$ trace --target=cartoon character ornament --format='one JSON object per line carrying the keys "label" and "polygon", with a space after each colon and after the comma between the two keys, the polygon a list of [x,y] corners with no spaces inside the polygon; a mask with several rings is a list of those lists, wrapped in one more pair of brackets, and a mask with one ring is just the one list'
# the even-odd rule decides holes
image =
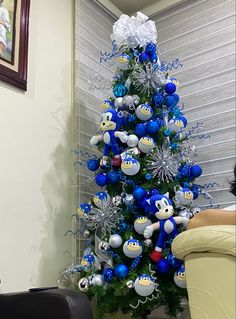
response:
{"label": "cartoon character ornament", "polygon": [[146,297],[150,295],[154,292],[155,288],[154,278],[151,277],[145,274],[143,274],[136,279],[134,284],[134,288],[137,294],[141,296]]}
{"label": "cartoon character ornament", "polygon": [[122,162],[121,166],[121,170],[122,170],[124,174],[132,176],[137,174],[139,172],[140,168],[140,164],[138,160],[131,157],[126,157]]}
{"label": "cartoon character ornament", "polygon": [[111,101],[107,99],[103,101],[103,103],[99,105],[101,109],[107,110],[108,109],[112,108],[114,106],[112,101]]}
{"label": "cartoon character ornament", "polygon": [[153,110],[152,110],[151,106],[150,106],[147,104],[142,104],[138,106],[135,112],[138,119],[140,119],[142,121],[147,121],[151,119],[153,114]]}
{"label": "cartoon character ornament", "polygon": [[142,246],[140,242],[136,239],[131,238],[125,242],[123,246],[123,251],[126,256],[130,258],[135,258],[141,255],[142,253]]}
{"label": "cartoon character ornament", "polygon": [[89,289],[89,282],[88,278],[81,278],[78,283],[78,287],[81,292],[87,292]]}
{"label": "cartoon character ornament", "polygon": [[169,122],[169,129],[173,132],[179,133],[180,132],[186,127],[187,123],[187,119],[185,117],[181,117],[179,118],[171,119]]}
{"label": "cartoon character ornament", "polygon": [[129,63],[131,59],[129,55],[127,54],[122,54],[120,55],[119,56],[117,60],[118,64],[118,67],[123,70],[126,69],[127,69]]}
{"label": "cartoon character ornament", "polygon": [[147,154],[148,153],[153,149],[156,145],[153,139],[154,138],[148,137],[150,136],[146,136],[144,137],[143,137],[139,140],[138,145],[138,146],[141,151],[142,152]]}
{"label": "cartoon character ornament", "polygon": [[109,205],[111,201],[111,199],[108,193],[106,192],[98,192],[94,195],[93,200],[94,204],[99,208],[101,208]]}
{"label": "cartoon character ornament", "polygon": [[175,193],[175,197],[173,198],[174,204],[175,202],[176,207],[186,206],[190,206],[193,202],[193,200],[194,196],[192,191],[189,188],[177,186],[177,187],[174,188]]}
{"label": "cartoon character ornament", "polygon": [[134,228],[137,233],[143,235],[144,231],[146,227],[152,224],[151,220],[149,219],[145,216],[140,216],[142,217],[138,217],[135,221],[134,224]]}
{"label": "cartoon character ornament", "polygon": [[177,286],[181,288],[187,288],[186,279],[186,274],[184,265],[183,264],[180,268],[180,269],[177,270],[174,275],[174,281]]}
{"label": "cartoon character ornament", "polygon": [[98,144],[98,142],[103,141],[104,143],[104,147],[103,156],[101,160],[102,165],[103,161],[107,162],[108,157],[110,150],[114,153],[115,157],[115,158],[119,158],[120,154],[117,141],[118,141],[118,138],[122,143],[126,143],[128,139],[127,133],[119,131],[119,129],[123,121],[123,118],[119,117],[117,111],[112,109],[109,109],[102,114],[100,128],[102,132],[103,130],[103,134],[93,136],[90,141],[90,144],[94,146]]}
{"label": "cartoon character ornament", "polygon": [[77,209],[77,212],[80,218],[85,218],[90,212],[92,207],[91,206],[89,203],[82,203],[82,205],[81,203]]}
{"label": "cartoon character ornament", "polygon": [[148,239],[152,237],[154,231],[159,230],[158,238],[155,249],[152,253],[150,257],[153,261],[157,262],[162,259],[162,251],[164,247],[165,243],[169,237],[174,238],[178,235],[176,224],[182,224],[186,225],[189,220],[185,217],[177,216],[173,217],[174,211],[172,204],[172,202],[169,198],[169,194],[167,193],[163,195],[161,194],[152,196],[148,201],[150,205],[150,209],[153,214],[158,218],[158,222],[152,224],[146,227],[144,231],[144,237]]}

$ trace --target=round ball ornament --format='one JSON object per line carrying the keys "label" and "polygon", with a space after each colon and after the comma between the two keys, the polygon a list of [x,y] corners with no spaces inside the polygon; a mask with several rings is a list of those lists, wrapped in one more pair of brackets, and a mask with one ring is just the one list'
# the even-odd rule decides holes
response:
{"label": "round ball ornament", "polygon": [[123,248],[123,252],[127,257],[131,258],[135,258],[141,255],[142,253],[142,246],[138,239],[133,239],[131,238],[124,243]]}
{"label": "round ball ornament", "polygon": [[166,93],[171,95],[172,94],[176,91],[176,85],[172,82],[170,82],[166,84],[165,87],[165,91]]}
{"label": "round ball ornament", "polygon": [[135,134],[140,137],[142,137],[146,135],[147,131],[147,125],[143,123],[140,123],[136,125],[135,130]]}
{"label": "round ball ornament", "polygon": [[104,268],[103,273],[103,277],[106,282],[111,282],[115,274],[114,269],[110,268]]}
{"label": "round ball ornament", "polygon": [[168,261],[164,259],[162,259],[158,262],[157,263],[157,270],[158,272],[163,274],[169,272],[170,268]]}
{"label": "round ball ornament", "polygon": [[179,96],[176,94],[172,94],[174,95],[169,95],[165,96],[165,99],[164,104],[168,107],[173,107],[177,105],[179,101]]}
{"label": "round ball ornament", "polygon": [[193,165],[190,170],[190,175],[193,177],[199,177],[202,173],[202,168],[198,165]]}
{"label": "round ball ornament", "polygon": [[113,170],[109,172],[108,175],[108,180],[109,184],[115,184],[120,180],[120,176],[118,172],[114,170]]}
{"label": "round ball ornament", "polygon": [[102,187],[106,185],[107,185],[108,181],[108,177],[107,174],[103,173],[100,173],[96,175],[95,181],[97,185]]}
{"label": "round ball ornament", "polygon": [[77,209],[77,212],[80,218],[85,218],[90,212],[92,208],[92,206],[88,203],[81,203]]}
{"label": "round ball ornament", "polygon": [[120,110],[124,109],[123,108],[123,97],[119,97],[115,99],[114,106]]}
{"label": "round ball ornament", "polygon": [[154,279],[151,277],[145,274],[143,274],[136,279],[134,284],[134,288],[137,294],[141,296],[146,297],[150,295],[154,292],[155,286]]}
{"label": "round ball ornament", "polygon": [[128,276],[129,270],[127,266],[123,264],[118,264],[115,268],[114,270],[115,274],[115,276],[119,279],[123,279]]}
{"label": "round ball ornament", "polygon": [[135,112],[137,117],[141,120],[144,121],[150,120],[153,114],[153,110],[152,110],[151,106],[150,106],[147,104],[142,104],[138,106]]}
{"label": "round ball ornament", "polygon": [[104,277],[102,275],[98,274],[96,275],[94,275],[91,282],[93,286],[103,286],[104,282]]}
{"label": "round ball ornament", "polygon": [[85,230],[83,234],[84,237],[87,238],[90,236],[90,231],[89,230]]}
{"label": "round ball ornament", "polygon": [[122,197],[118,195],[114,196],[112,199],[112,203],[116,206],[120,206],[123,202]]}
{"label": "round ball ornament", "polygon": [[142,187],[139,186],[135,187],[135,188],[132,194],[135,200],[139,200],[143,199],[146,195],[147,193],[145,189]]}
{"label": "round ball ornament", "polygon": [[145,239],[144,242],[143,241],[145,247],[151,247],[153,244],[151,239]]}
{"label": "round ball ornament", "polygon": [[193,199],[196,200],[194,199],[198,198],[199,194],[199,189],[197,185],[192,185],[191,190],[193,194]]}
{"label": "round ball ornament", "polygon": [[147,53],[143,52],[142,52],[139,57],[139,61],[142,63],[143,63],[149,60],[149,57]]}
{"label": "round ball ornament", "polygon": [[145,49],[145,51],[149,56],[154,53],[156,52],[157,48],[155,43],[151,42],[152,43],[148,43]]}
{"label": "round ball ornament", "polygon": [[87,162],[87,167],[90,171],[94,171],[98,170],[99,166],[99,161],[96,159],[89,159]]}
{"label": "round ball ornament", "polygon": [[147,129],[148,133],[153,134],[157,133],[157,132],[159,129],[160,128],[158,123],[155,121],[151,121],[147,123]]}
{"label": "round ball ornament", "polygon": [[150,55],[149,59],[151,63],[156,63],[158,59],[157,55],[158,54],[154,53]]}
{"label": "round ball ornament", "polygon": [[113,248],[119,248],[122,244],[123,240],[122,242],[122,237],[118,234],[114,234],[110,236],[109,241],[109,245]]}
{"label": "round ball ornament", "polygon": [[139,141],[138,137],[134,134],[132,134],[128,136],[127,146],[128,145],[130,147],[134,147],[138,145],[138,141]]}
{"label": "round ball ornament", "polygon": [[132,194],[126,194],[125,192],[123,199],[124,204],[128,207],[131,208],[133,207],[134,203],[134,198]]}
{"label": "round ball ornament", "polygon": [[134,286],[134,281],[130,280],[126,282],[126,285],[128,289],[132,289]]}
{"label": "round ball ornament", "polygon": [[128,92],[127,88],[123,85],[125,84],[116,84],[113,89],[113,93],[116,98],[120,97],[124,97],[127,93]]}
{"label": "round ball ornament", "polygon": [[109,250],[110,248],[110,247],[109,243],[105,241],[101,241],[99,244],[98,249],[99,247],[99,250],[103,252],[103,253]]}
{"label": "round ball ornament", "polygon": [[164,98],[163,94],[159,93],[154,93],[152,97],[152,99],[154,103],[155,106],[157,107],[161,106],[164,102]]}
{"label": "round ball ornament", "polygon": [[154,148],[156,144],[155,143],[153,139],[153,138],[146,136],[144,137],[142,137],[139,141],[138,146],[141,151],[142,152],[147,154],[148,153]]}
{"label": "round ball ornament", "polygon": [[121,165],[121,170],[122,170],[124,174],[131,176],[135,175],[139,172],[140,168],[140,164],[138,160],[130,157],[126,157],[128,158],[125,158]]}
{"label": "round ball ornament", "polygon": [[89,280],[86,278],[81,278],[78,283],[78,287],[81,292],[87,292],[89,289]]}
{"label": "round ball ornament", "polygon": [[181,288],[187,288],[186,279],[186,275],[184,266],[182,264],[182,267],[180,269],[175,272],[174,277],[174,281],[177,286]]}
{"label": "round ball ornament", "polygon": [[151,225],[152,224],[151,220],[146,217],[147,216],[141,216],[143,217],[139,217],[135,220],[134,224],[134,228],[137,233],[141,235],[143,235],[144,231],[146,227]]}

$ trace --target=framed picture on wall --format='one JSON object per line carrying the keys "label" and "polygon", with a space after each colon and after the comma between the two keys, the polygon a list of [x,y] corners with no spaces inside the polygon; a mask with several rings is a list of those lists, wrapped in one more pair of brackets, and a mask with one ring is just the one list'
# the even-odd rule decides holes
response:
{"label": "framed picture on wall", "polygon": [[8,83],[25,91],[27,90],[27,71],[28,49],[28,40],[29,18],[29,14],[30,0],[0,0],[0,80]]}

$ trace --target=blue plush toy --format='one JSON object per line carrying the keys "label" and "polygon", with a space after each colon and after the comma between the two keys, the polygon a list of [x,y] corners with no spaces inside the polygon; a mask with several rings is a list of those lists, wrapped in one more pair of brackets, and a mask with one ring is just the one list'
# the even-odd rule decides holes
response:
{"label": "blue plush toy", "polygon": [[100,163],[102,165],[108,164],[107,163],[108,155],[110,151],[110,150],[114,153],[115,157],[120,157],[120,154],[117,141],[118,137],[122,143],[126,143],[128,140],[128,135],[124,132],[118,131],[121,126],[123,122],[123,118],[118,116],[117,111],[113,109],[109,109],[102,114],[100,127],[99,127],[102,132],[103,130],[103,134],[93,136],[90,141],[91,146],[92,145],[97,145],[99,141],[104,141],[104,146],[103,157]]}
{"label": "blue plush toy", "polygon": [[162,259],[162,252],[165,243],[169,236],[174,239],[177,236],[178,232],[176,225],[179,224],[186,224],[188,221],[188,219],[184,217],[178,216],[173,217],[174,211],[172,204],[172,202],[169,198],[169,194],[167,193],[163,195],[161,194],[152,196],[148,201],[150,206],[151,213],[155,214],[155,215],[159,221],[151,225],[146,227],[144,231],[144,238],[150,238],[153,234],[153,230],[159,230],[159,233],[157,243],[155,249],[150,256],[153,261],[157,262]]}

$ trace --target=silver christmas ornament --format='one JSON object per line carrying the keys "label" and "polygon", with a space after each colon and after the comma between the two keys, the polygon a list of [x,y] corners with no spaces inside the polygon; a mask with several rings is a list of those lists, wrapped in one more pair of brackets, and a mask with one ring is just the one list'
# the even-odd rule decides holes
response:
{"label": "silver christmas ornament", "polygon": [[128,95],[126,95],[125,97],[124,95],[123,102],[124,107],[128,108],[127,109],[131,106],[133,106],[133,100],[132,96]]}
{"label": "silver christmas ornament", "polygon": [[112,200],[113,205],[118,206],[120,206],[123,202],[122,197],[118,195],[117,195],[113,197]]}
{"label": "silver christmas ornament", "polygon": [[137,106],[138,105],[140,101],[140,97],[138,95],[134,95],[132,96],[134,105]]}
{"label": "silver christmas ornament", "polygon": [[126,194],[125,192],[123,199],[124,204],[129,207],[132,207],[134,204],[134,200],[135,202],[133,195],[131,194]]}
{"label": "silver christmas ornament", "polygon": [[139,141],[138,137],[134,134],[132,134],[128,136],[128,139],[127,144],[129,147],[133,147],[137,146]]}
{"label": "silver christmas ornament", "polygon": [[142,246],[140,242],[136,239],[131,238],[124,243],[123,248],[123,252],[127,257],[131,258],[135,258],[141,255],[142,253]]}
{"label": "silver christmas ornament", "polygon": [[172,154],[170,149],[168,148],[162,148],[160,149],[156,148],[152,150],[148,156],[146,168],[152,175],[153,177],[157,178],[159,182],[172,181],[173,181],[178,171],[179,165],[179,163],[174,154]]}
{"label": "silver christmas ornament", "polygon": [[134,284],[134,288],[137,294],[141,296],[146,297],[150,295],[154,292],[155,286],[154,279],[151,277],[147,275],[143,274],[136,279]]}
{"label": "silver christmas ornament", "polygon": [[87,292],[89,289],[89,280],[86,278],[81,278],[78,283],[78,287],[81,292]]}
{"label": "silver christmas ornament", "polygon": [[96,275],[94,275],[91,282],[93,286],[103,286],[104,282],[104,277],[102,275],[98,274]]}
{"label": "silver christmas ornament", "polygon": [[[119,97],[115,99],[114,106],[119,109],[122,110],[123,108],[123,97]],[[125,110],[125,107],[124,108]]]}
{"label": "silver christmas ornament", "polygon": [[101,241],[99,244],[99,250],[102,250],[100,251],[105,252],[109,250],[110,248],[110,247],[109,243],[105,241]]}
{"label": "silver christmas ornament", "polygon": [[143,246],[150,247],[153,245],[153,244],[151,239],[145,239],[143,243],[145,245]]}
{"label": "silver christmas ornament", "polygon": [[137,233],[143,235],[144,231],[146,227],[152,224],[151,220],[144,216],[137,218],[134,223],[134,228]]}
{"label": "silver christmas ornament", "polygon": [[134,281],[130,280],[126,282],[126,285],[128,289],[132,289],[134,286]]}
{"label": "silver christmas ornament", "polygon": [[110,236],[109,241],[109,245],[113,248],[119,248],[122,244],[123,241],[121,236],[117,234],[114,234]]}
{"label": "silver christmas ornament", "polygon": [[85,238],[87,238],[91,235],[90,234],[89,230],[85,230],[83,234]]}

